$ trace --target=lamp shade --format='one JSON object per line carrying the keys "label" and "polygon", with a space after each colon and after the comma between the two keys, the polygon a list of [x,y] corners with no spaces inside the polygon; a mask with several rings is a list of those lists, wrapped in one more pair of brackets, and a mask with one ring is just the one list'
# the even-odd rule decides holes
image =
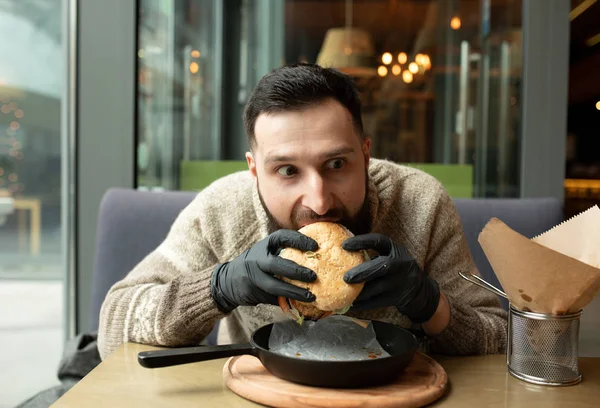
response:
{"label": "lamp shade", "polygon": [[367,31],[357,28],[348,28],[342,27],[329,29],[326,34],[323,44],[317,58],[317,64],[326,67],[334,68],[353,76],[372,76],[376,75],[376,70],[374,66],[374,46],[370,35]]}

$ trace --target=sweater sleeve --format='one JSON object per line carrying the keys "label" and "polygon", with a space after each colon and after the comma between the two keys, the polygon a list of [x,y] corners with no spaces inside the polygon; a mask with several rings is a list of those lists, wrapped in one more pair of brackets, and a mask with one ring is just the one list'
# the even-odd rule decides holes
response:
{"label": "sweater sleeve", "polygon": [[125,278],[113,285],[107,294],[100,311],[98,342],[100,354],[103,359],[125,342],[133,342],[161,346],[176,346],[197,344],[210,333],[216,321],[225,316],[217,307],[210,294],[210,281],[217,259],[210,246],[203,236],[200,213],[197,208],[197,198],[180,213],[164,241],[138,264]]}
{"label": "sweater sleeve", "polygon": [[454,204],[446,192],[440,187],[440,197],[432,219],[430,242],[424,270],[439,283],[440,289],[448,299],[451,313],[450,322],[443,332],[432,339],[432,351],[437,353],[461,355],[478,354],[491,354],[504,352],[506,345],[507,328],[506,311],[501,308],[499,300],[494,294],[468,282],[459,276],[459,272],[469,272],[479,275],[467,245],[463,230],[462,223]]}

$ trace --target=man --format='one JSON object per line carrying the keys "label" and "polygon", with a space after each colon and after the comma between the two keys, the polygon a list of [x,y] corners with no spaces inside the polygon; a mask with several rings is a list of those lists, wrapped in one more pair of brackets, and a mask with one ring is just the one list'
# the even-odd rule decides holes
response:
{"label": "man", "polygon": [[315,295],[276,278],[282,276],[305,281],[315,280],[315,272],[277,256],[279,249],[286,247],[315,251],[317,243],[295,230],[315,221],[333,221],[345,224],[356,236],[343,243],[347,250],[373,249],[380,255],[347,272],[344,278],[348,283],[366,282],[363,291],[348,314],[356,317],[385,321],[402,326],[420,325],[431,338],[433,351],[451,354],[501,353],[506,343],[506,315],[493,295],[462,280],[457,273],[476,271],[463,234],[461,223],[451,199],[436,180],[423,172],[386,161],[370,159],[370,139],[363,134],[359,96],[351,80],[337,71],[306,64],[295,64],[274,70],[260,81],[246,107],[244,118],[250,150],[246,155],[249,170],[224,177],[203,190],[178,217],[164,242],[133,269],[130,274],[111,288],[100,311],[99,348],[103,358],[126,341],[168,346],[199,344],[220,319],[219,343],[246,342],[254,330],[276,319],[281,312],[277,305],[278,295],[310,302]]}

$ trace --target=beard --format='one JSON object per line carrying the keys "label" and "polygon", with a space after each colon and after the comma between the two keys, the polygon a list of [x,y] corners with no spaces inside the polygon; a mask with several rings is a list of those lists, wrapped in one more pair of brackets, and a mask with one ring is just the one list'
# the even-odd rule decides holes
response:
{"label": "beard", "polygon": [[[336,219],[336,222],[344,226],[348,229],[355,235],[367,234],[371,229],[371,221],[368,194],[369,179],[367,170],[365,172],[365,198],[357,214],[353,216],[350,215],[345,207],[334,208],[329,210],[326,214],[320,215],[309,209],[298,205],[293,208],[290,220],[292,229],[299,230],[303,224],[317,222],[326,219]],[[270,223],[278,229],[287,228],[287,227],[280,225],[269,210],[265,202],[260,189],[258,178],[257,181],[257,188],[260,201],[269,219]]]}

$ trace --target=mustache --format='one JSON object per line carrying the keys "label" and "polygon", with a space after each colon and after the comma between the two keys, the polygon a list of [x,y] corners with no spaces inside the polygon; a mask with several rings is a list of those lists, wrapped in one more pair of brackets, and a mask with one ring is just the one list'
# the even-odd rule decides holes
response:
{"label": "mustache", "polygon": [[324,219],[336,219],[341,220],[347,218],[344,210],[340,209],[332,209],[328,211],[324,214],[320,215],[313,211],[309,209],[300,209],[293,212],[292,219],[293,223],[297,226],[301,224],[306,221],[315,221],[317,222]]}

